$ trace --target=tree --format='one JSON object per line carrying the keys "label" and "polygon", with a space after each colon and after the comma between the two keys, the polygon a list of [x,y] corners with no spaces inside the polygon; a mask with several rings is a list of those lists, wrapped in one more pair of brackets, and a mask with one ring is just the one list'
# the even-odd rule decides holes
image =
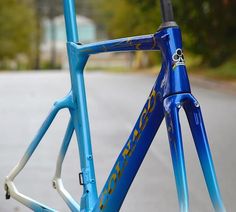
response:
{"label": "tree", "polygon": [[[183,30],[184,45],[186,49],[194,53],[202,56],[202,62],[207,65],[214,66],[220,65],[236,52],[236,1],[234,0],[193,0],[189,1],[183,0],[172,0],[174,8],[174,12],[176,20]],[[112,0],[108,1],[104,0],[99,1],[103,3],[101,7],[105,12],[103,22],[107,27],[110,36],[117,37],[134,34],[147,34],[155,31],[160,22],[160,9],[159,0],[147,0],[143,1],[137,0]]]}
{"label": "tree", "polygon": [[35,58],[35,62],[34,69],[40,69],[40,54],[41,56],[40,50],[40,46],[42,38],[41,34],[42,30],[42,19],[46,17],[49,18],[51,27],[51,45],[50,64],[50,68],[52,68],[52,69],[56,67],[56,45],[55,47],[56,34],[55,27],[54,18],[62,13],[62,0],[43,0],[37,1],[39,0],[34,0],[34,6],[36,17],[37,26],[36,29],[36,45]]}
{"label": "tree", "polygon": [[[53,69],[57,67],[56,62],[56,34],[55,17],[62,14],[63,12],[63,1],[61,0],[34,0],[34,6],[37,19],[37,24],[36,31],[37,29],[36,38],[36,48],[35,55],[36,53],[35,62],[35,69],[40,69],[40,46],[42,38],[41,36],[42,28],[41,24],[43,18],[48,18],[50,22],[50,34],[51,38],[50,51],[49,68]],[[87,13],[89,8],[89,0],[80,0],[79,2],[81,13]],[[75,1],[76,5],[78,5],[78,1]]]}
{"label": "tree", "polygon": [[[146,3],[146,1],[138,1],[138,6],[132,2],[125,0],[112,0],[108,1],[104,0],[97,0],[95,4],[96,4],[96,8],[100,9],[102,15],[95,20],[99,25],[103,24],[106,32],[110,38],[115,38],[132,36],[146,34],[150,34],[156,32],[157,28],[160,23],[160,17],[159,19],[160,14],[159,7],[155,5],[153,7],[149,7]],[[134,59],[135,68],[143,68],[143,66],[150,66],[160,60],[156,52],[141,53],[139,52]]]}
{"label": "tree", "polygon": [[201,1],[195,0],[187,1],[179,0],[175,2],[175,7],[176,17],[181,26],[187,34],[186,39],[186,43],[188,48],[195,53],[202,55],[203,61],[206,65],[217,66],[221,64],[227,60],[231,55],[235,54],[236,50],[236,12],[236,0],[207,0]]}
{"label": "tree", "polygon": [[104,15],[98,21],[102,22],[105,26],[109,36],[113,38],[115,37],[119,37],[136,35],[152,33],[156,31],[157,27],[160,23],[159,15],[160,13],[159,8],[155,5],[152,7],[148,7],[145,2],[146,1],[141,1],[137,4],[134,5],[132,1],[122,0],[112,0],[108,1],[104,0],[100,0],[98,4]]}
{"label": "tree", "polygon": [[25,55],[29,57],[32,55],[32,44],[34,40],[34,35],[35,17],[32,9],[29,7],[28,2],[24,1],[20,2],[16,0],[10,0],[6,1],[0,1],[0,60],[0,68],[6,68],[6,61],[16,59],[17,56],[21,55]]}

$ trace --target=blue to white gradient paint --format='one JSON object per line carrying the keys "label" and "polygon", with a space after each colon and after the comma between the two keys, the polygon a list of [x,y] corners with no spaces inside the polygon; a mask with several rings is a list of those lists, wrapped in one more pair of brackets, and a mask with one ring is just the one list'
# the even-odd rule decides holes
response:
{"label": "blue to white gradient paint", "polygon": [[[180,209],[181,212],[189,211],[188,188],[184,160],[184,155],[182,143],[181,128],[179,120],[179,111],[182,107],[185,110],[190,126],[212,203],[216,211],[225,211],[216,177],[201,113],[199,104],[196,99],[192,96],[183,54],[181,32],[178,26],[173,22],[162,26],[155,34],[125,38],[85,45],[78,43],[79,39],[75,13],[74,0],[64,0],[64,8],[67,38],[67,48],[70,68],[71,82],[71,92],[63,99],[55,103],[51,111],[34,139],[27,150],[23,158],[7,177],[5,187],[9,195],[35,211],[56,211],[47,207],[42,204],[25,196],[17,191],[13,183],[14,179],[23,168],[33,153],[55,117],[59,110],[63,108],[68,108],[71,116],[58,158],[56,173],[54,179],[54,186],[72,211],[81,211],[85,212],[94,211],[111,212],[119,210],[145,156],[161,123],[165,117],[171,152]],[[99,53],[123,51],[138,51],[140,50],[160,50],[163,57],[162,68],[132,131],[115,163],[99,196],[98,197],[97,191],[88,117],[83,71],[90,55]],[[83,179],[83,193],[79,205],[64,188],[61,179],[61,168],[73,131],[75,131],[78,143],[80,162]]]}

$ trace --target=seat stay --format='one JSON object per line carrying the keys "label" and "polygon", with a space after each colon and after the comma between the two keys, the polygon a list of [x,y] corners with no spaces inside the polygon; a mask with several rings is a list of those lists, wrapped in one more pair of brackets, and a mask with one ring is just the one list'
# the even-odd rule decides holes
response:
{"label": "seat stay", "polygon": [[17,164],[11,171],[7,177],[6,176],[5,183],[6,197],[8,200],[11,196],[12,197],[31,209],[35,211],[47,210],[52,211],[56,211],[24,195],[18,191],[13,181],[18,174],[20,173],[27,163],[33,154],[45,134],[55,118],[57,114],[61,109],[66,108],[73,108],[73,104],[72,100],[71,91],[66,97],[62,99],[55,102],[50,112],[43,123],[33,140],[28,147],[25,153],[21,159]]}
{"label": "seat stay", "polygon": [[65,189],[61,178],[62,166],[64,159],[70,143],[74,130],[74,128],[72,118],[70,118],[64,138],[60,149],[59,156],[58,154],[56,169],[55,174],[53,180],[53,186],[58,192],[62,198],[68,206],[69,207],[71,211],[80,211],[80,206],[73,198],[66,189]]}

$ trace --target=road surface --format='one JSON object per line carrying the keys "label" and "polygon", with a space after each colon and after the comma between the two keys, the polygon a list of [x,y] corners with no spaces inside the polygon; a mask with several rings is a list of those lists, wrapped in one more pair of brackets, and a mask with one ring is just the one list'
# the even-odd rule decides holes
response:
{"label": "road surface", "polygon": [[[5,194],[3,190],[4,178],[20,158],[47,114],[53,102],[67,93],[70,87],[68,72],[25,72],[23,73],[0,73],[0,80],[0,133],[1,137],[0,144],[0,183],[2,187],[0,191],[0,212],[20,211],[25,212],[30,211],[12,199],[7,201],[3,198]],[[127,138],[132,128],[155,79],[153,75],[135,74],[110,74],[96,72],[86,74],[86,83],[88,98],[89,114],[98,189],[100,191],[113,164],[120,150]],[[236,96],[222,92],[193,86],[192,91],[200,102],[204,117],[219,183],[224,201],[228,211],[236,211],[236,170],[235,166],[236,162],[236,127],[235,123],[236,115]],[[164,121],[129,191],[126,199],[121,209],[122,212],[161,211],[178,211],[178,204],[166,131]],[[19,190],[44,203],[54,207],[60,211],[69,211],[66,206],[51,185],[55,169],[55,162],[68,119],[68,111],[61,111],[30,161],[22,173],[15,179]],[[213,211],[200,168],[185,116],[181,113],[183,136],[187,171],[190,194],[190,209],[195,212],[204,211]],[[75,198],[79,201],[81,190],[78,177],[80,171],[75,138],[74,137],[64,163],[63,176],[65,186]]]}

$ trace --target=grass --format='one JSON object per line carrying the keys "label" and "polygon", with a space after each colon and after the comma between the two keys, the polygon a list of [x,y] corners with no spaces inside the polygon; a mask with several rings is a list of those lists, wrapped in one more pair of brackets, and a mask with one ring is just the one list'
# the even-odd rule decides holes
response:
{"label": "grass", "polygon": [[236,61],[232,59],[217,67],[207,67],[203,66],[200,64],[196,64],[188,66],[189,72],[194,74],[201,75],[205,77],[214,79],[218,80],[229,81],[236,81]]}
{"label": "grass", "polygon": [[236,62],[229,61],[219,67],[212,69],[212,68],[207,71],[206,75],[213,78],[225,80],[230,80],[236,81]]}

